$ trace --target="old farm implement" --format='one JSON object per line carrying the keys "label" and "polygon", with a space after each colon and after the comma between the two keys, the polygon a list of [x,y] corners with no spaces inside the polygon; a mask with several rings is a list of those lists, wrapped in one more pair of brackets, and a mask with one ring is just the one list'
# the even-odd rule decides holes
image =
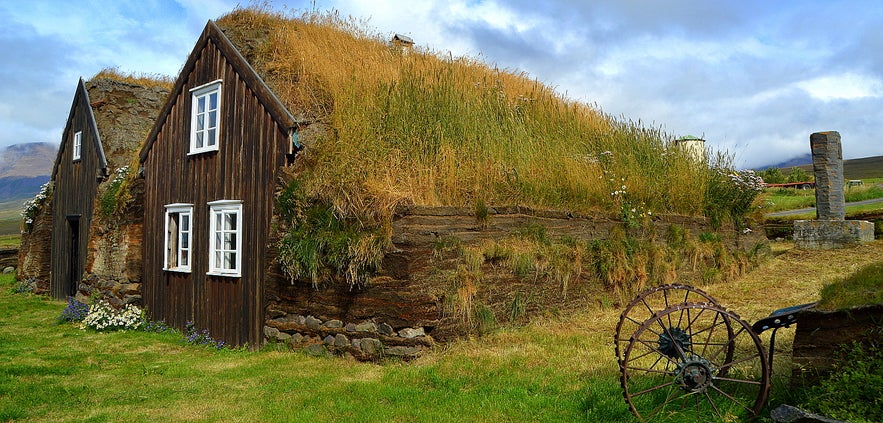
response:
{"label": "old farm implement", "polygon": [[[624,398],[632,412],[641,419],[655,420],[674,415],[681,421],[737,421],[756,416],[764,405],[769,391],[776,330],[796,322],[798,312],[814,305],[809,304],[778,310],[751,326],[734,313],[725,309],[710,295],[695,287],[679,284],[670,284],[648,289],[635,297],[625,308],[616,327],[615,346]],[[757,335],[772,328],[768,354]]]}

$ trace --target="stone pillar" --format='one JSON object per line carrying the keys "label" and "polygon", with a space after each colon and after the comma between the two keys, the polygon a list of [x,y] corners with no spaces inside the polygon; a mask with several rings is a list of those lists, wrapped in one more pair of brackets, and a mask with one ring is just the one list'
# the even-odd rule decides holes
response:
{"label": "stone pillar", "polygon": [[861,243],[874,241],[874,226],[871,222],[852,220],[846,221],[843,166],[840,134],[835,131],[811,133],[810,140],[816,187],[816,200],[817,220],[794,220],[794,239],[796,248],[817,249],[841,248]]}
{"label": "stone pillar", "polygon": [[839,132],[835,131],[811,133],[810,140],[816,188],[816,207],[818,220],[844,220],[846,215],[845,210],[844,182],[841,140]]}

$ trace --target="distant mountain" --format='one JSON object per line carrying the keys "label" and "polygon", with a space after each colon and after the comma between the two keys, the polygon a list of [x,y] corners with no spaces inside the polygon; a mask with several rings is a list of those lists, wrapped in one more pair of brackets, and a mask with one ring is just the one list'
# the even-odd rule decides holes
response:
{"label": "distant mountain", "polygon": [[41,185],[49,181],[57,150],[56,145],[49,143],[26,143],[12,145],[0,151],[0,203],[33,197],[39,190]]}
{"label": "distant mountain", "polygon": [[25,143],[12,145],[0,151],[0,178],[17,177],[23,177],[28,178],[44,176],[49,176],[53,166],[57,151],[57,145],[50,143],[41,142],[37,143]]}
{"label": "distant mountain", "polygon": [[[875,156],[871,157],[844,160],[843,165],[844,179],[858,179],[883,178],[883,156]],[[811,174],[813,171],[813,164],[809,164],[797,166]]]}
{"label": "distant mountain", "polygon": [[789,169],[793,167],[808,165],[812,165],[812,157],[811,153],[807,153],[807,154],[793,158],[789,160],[780,163],[762,167],[757,170],[763,170],[771,168]]}

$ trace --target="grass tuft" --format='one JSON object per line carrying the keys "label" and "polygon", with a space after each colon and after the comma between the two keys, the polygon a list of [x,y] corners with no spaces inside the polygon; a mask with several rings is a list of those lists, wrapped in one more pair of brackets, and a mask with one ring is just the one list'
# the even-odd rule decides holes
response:
{"label": "grass tuft", "polygon": [[818,308],[826,310],[833,310],[844,309],[858,306],[876,304],[883,304],[883,262],[878,262],[864,267],[845,278],[825,285],[822,289]]}

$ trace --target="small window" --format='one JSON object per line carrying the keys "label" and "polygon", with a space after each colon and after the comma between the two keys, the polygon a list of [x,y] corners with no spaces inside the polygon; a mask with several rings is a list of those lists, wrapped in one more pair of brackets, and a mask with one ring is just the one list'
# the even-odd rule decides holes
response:
{"label": "small window", "polygon": [[209,274],[236,277],[241,276],[241,268],[242,256],[241,252],[242,238],[242,202],[237,200],[223,200],[209,203],[210,209],[210,237]]}
{"label": "small window", "polygon": [[77,161],[75,160],[80,160],[81,156],[82,144],[82,131],[77,131],[74,135],[73,141],[72,160]]}
{"label": "small window", "polygon": [[190,137],[190,154],[195,154],[218,150],[218,145],[220,125],[221,97],[221,80],[195,88],[191,90],[192,98],[191,130]]}
{"label": "small window", "polygon": [[166,215],[165,219],[166,225],[164,269],[172,271],[191,272],[192,246],[192,205],[188,204],[173,204],[166,206]]}

